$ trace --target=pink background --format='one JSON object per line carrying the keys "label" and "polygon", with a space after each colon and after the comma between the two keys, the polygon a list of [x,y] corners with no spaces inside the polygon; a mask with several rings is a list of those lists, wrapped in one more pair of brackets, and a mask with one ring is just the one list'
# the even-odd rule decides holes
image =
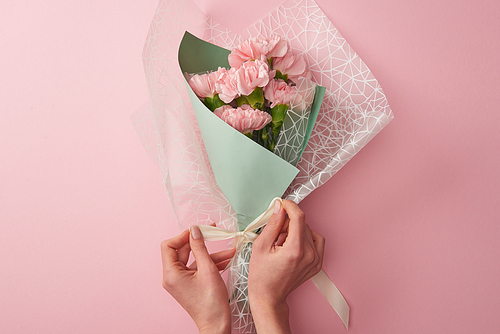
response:
{"label": "pink background", "polygon": [[[142,47],[158,0],[100,1],[48,0],[41,2],[22,0],[0,2],[0,333],[196,333],[196,328],[183,309],[161,288],[160,242],[178,233],[157,169],[146,156],[128,116],[148,98],[141,62]],[[317,0],[321,8],[374,73],[384,89],[396,119],[336,175],[301,204],[311,226],[328,238],[324,268],[344,294],[352,310],[350,333],[496,333],[500,331],[499,207],[500,79],[499,2],[495,0],[417,1]],[[294,333],[344,333],[343,325],[310,281],[289,296]],[[227,26],[248,25],[279,5],[279,0],[257,0],[250,9],[229,0],[197,1],[207,14],[226,18]]]}

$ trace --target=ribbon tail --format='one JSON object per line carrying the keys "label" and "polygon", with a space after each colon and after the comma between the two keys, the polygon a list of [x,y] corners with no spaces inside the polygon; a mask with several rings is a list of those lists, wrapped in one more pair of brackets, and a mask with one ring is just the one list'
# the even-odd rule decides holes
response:
{"label": "ribbon tail", "polygon": [[336,312],[340,318],[347,329],[349,324],[349,315],[350,309],[346,301],[339,290],[322,269],[320,272],[311,279],[316,286],[327,300]]}

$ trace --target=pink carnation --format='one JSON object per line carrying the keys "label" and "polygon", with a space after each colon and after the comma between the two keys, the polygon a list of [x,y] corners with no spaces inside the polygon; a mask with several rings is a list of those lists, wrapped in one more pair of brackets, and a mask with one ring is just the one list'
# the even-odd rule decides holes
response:
{"label": "pink carnation", "polygon": [[248,95],[252,93],[256,87],[263,87],[267,85],[269,81],[270,77],[274,77],[274,70],[270,75],[269,71],[269,67],[267,61],[256,59],[258,60],[243,63],[236,71],[235,74],[238,92],[242,95]]}
{"label": "pink carnation", "polygon": [[232,67],[229,71],[224,68],[219,68],[218,72],[218,76],[215,83],[216,91],[219,95],[219,97],[223,102],[228,103],[232,101],[240,95],[238,89],[235,73],[236,69]]}
{"label": "pink carnation", "polygon": [[265,39],[250,38],[235,48],[228,57],[229,64],[233,67],[238,67],[246,61],[260,59],[264,56],[267,59],[273,57],[283,57],[288,49],[287,42],[277,35]]}
{"label": "pink carnation", "polygon": [[300,76],[307,76],[306,64],[304,59],[301,55],[297,56],[292,54],[293,53],[289,50],[283,57],[278,57],[273,59],[273,64],[272,62],[273,69],[278,71],[285,75],[286,74],[290,80],[295,81]]}
{"label": "pink carnation", "polygon": [[215,83],[218,73],[216,72],[210,72],[212,73],[204,74],[200,75],[196,74],[189,80],[189,84],[197,96],[201,98],[212,97],[216,94]]}
{"label": "pink carnation", "polygon": [[260,130],[265,126],[272,121],[272,117],[269,113],[261,111],[257,109],[253,109],[248,105],[243,105],[240,107],[236,108],[226,105],[222,106],[222,107],[215,109],[214,114],[241,133],[251,133],[255,130]]}
{"label": "pink carnation", "polygon": [[282,104],[290,106],[292,102],[296,99],[297,91],[296,86],[291,86],[281,79],[272,79],[269,83],[264,90],[264,98],[271,102],[271,108],[279,104]]}

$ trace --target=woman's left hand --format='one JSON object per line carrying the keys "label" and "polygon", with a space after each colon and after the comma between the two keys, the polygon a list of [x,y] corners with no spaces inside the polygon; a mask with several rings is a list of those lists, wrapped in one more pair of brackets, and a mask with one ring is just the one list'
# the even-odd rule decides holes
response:
{"label": "woman's left hand", "polygon": [[[226,287],[219,271],[224,269],[234,254],[236,249],[225,250],[217,253],[209,254],[204,243],[202,235],[197,225],[179,235],[171,239],[163,241],[161,245],[163,269],[163,286],[189,314],[198,327],[200,333],[230,333],[231,316]],[[194,254],[195,262],[189,266],[187,264],[190,252]]]}

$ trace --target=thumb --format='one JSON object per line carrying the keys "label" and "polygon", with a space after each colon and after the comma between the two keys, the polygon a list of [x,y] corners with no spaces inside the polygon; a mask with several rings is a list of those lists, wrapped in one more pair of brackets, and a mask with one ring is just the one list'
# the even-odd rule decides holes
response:
{"label": "thumb", "polygon": [[198,270],[204,270],[209,268],[215,265],[209,254],[203,239],[203,236],[198,226],[195,225],[190,227],[190,236],[189,240],[190,246],[196,262]]}
{"label": "thumb", "polygon": [[285,220],[285,211],[282,206],[280,201],[276,200],[275,205],[274,212],[269,221],[262,231],[259,236],[256,240],[257,244],[264,247],[269,249],[274,246],[276,240],[281,231],[283,224]]}

